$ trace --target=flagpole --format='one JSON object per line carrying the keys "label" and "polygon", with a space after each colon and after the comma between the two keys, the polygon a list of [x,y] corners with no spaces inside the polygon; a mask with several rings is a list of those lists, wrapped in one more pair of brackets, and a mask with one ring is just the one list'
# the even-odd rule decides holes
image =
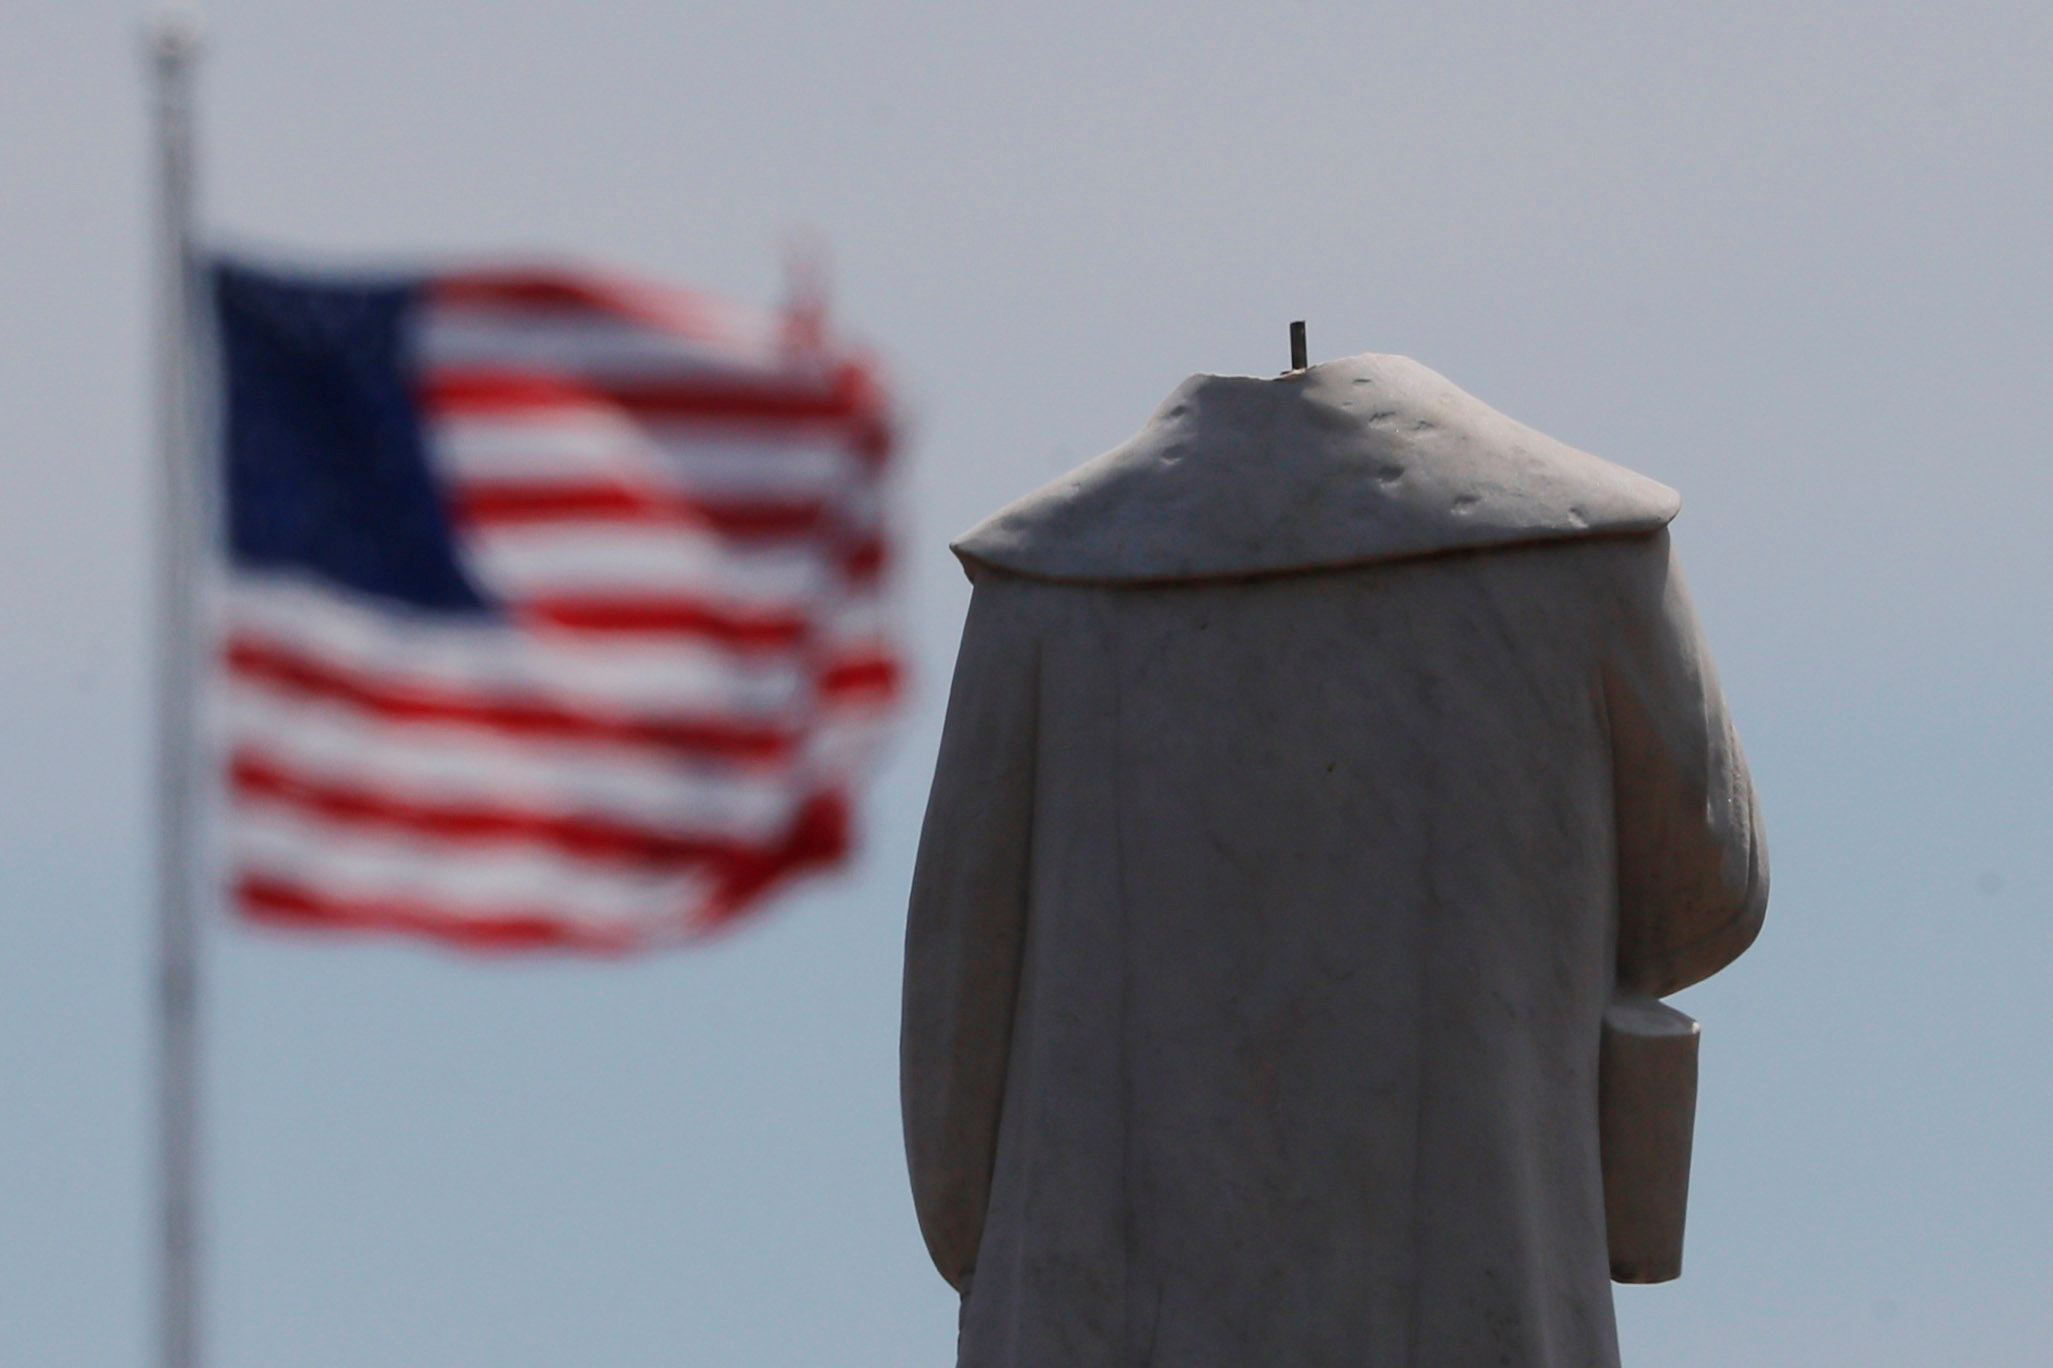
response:
{"label": "flagpole", "polygon": [[158,453],[155,502],[156,754],[155,788],[157,941],[156,1034],[159,1368],[199,1368],[199,1213],[200,1145],[199,926],[194,899],[194,713],[197,628],[195,568],[197,419],[193,362],[194,311],[192,70],[199,42],[199,16],[194,9],[167,7],[153,15],[148,34],[154,115],[157,192],[157,389]]}

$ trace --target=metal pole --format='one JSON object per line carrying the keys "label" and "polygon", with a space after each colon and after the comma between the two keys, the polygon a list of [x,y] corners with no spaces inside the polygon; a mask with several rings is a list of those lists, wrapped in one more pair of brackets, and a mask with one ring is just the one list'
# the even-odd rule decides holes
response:
{"label": "metal pole", "polygon": [[149,24],[149,56],[153,84],[157,171],[158,455],[156,486],[156,893],[158,926],[156,1004],[157,1052],[159,1250],[158,1361],[160,1368],[197,1368],[199,1364],[199,1210],[200,1148],[199,928],[194,901],[194,716],[197,625],[195,557],[197,422],[192,358],[194,327],[192,68],[199,41],[199,18],[194,10],[165,8]]}

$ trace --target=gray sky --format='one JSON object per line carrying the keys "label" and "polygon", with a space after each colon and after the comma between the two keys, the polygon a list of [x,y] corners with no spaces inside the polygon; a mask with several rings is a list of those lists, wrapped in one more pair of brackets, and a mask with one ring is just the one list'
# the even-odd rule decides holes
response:
{"label": "gray sky", "polygon": [[[2053,977],[2053,744],[2047,390],[2053,367],[2053,9],[2041,3],[1612,5],[750,3],[226,0],[217,4],[204,76],[205,220],[241,240],[361,258],[548,248],[768,299],[782,235],[809,224],[834,248],[838,312],[887,351],[913,416],[904,587],[920,687],[892,760],[869,796],[863,860],[714,949],[617,965],[471,963],[424,947],[274,939],[215,924],[210,948],[211,1330],[217,1366],[883,1368],[950,1362],[953,1298],[924,1261],[903,1179],[894,1086],[901,907],[965,588],[943,543],[986,510],[1124,437],[1187,372],[1280,370],[1288,319],[1308,318],[1314,356],[1404,351],[1526,422],[1681,488],[1677,537],[1763,792],[1776,871],[1768,931],[1748,958],[1678,1002],[1705,1022],[1704,1075],[1686,1278],[1617,1295],[1628,1365],[2031,1364],[2053,1361],[2053,1198],[2044,1163],[2053,1092],[2045,986]],[[146,144],[133,3],[15,0],[0,45],[0,578],[0,1363],[49,1367],[141,1363],[146,1335]]]}

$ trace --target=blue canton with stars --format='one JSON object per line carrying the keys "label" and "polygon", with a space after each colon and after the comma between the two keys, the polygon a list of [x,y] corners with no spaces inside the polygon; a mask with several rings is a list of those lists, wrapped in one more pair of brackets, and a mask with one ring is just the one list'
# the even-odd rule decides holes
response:
{"label": "blue canton with stars", "polygon": [[211,272],[225,385],[225,478],[229,551],[238,567],[293,572],[423,610],[469,614],[490,612],[488,601],[462,569],[446,509],[430,472],[414,388],[409,323],[421,295],[415,283],[292,280],[226,261]]}

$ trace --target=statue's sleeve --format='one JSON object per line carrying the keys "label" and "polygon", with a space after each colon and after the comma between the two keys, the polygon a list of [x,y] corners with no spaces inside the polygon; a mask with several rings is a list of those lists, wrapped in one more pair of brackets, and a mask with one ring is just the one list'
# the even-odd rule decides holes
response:
{"label": "statue's sleeve", "polygon": [[901,1045],[901,1093],[908,1158],[917,1215],[932,1257],[944,1278],[964,1288],[981,1242],[1005,1087],[1026,920],[1035,763],[1037,659],[1026,585],[987,570],[973,596],[955,671],[941,745],[918,852],[908,917]]}
{"label": "statue's sleeve", "polygon": [[1618,976],[1621,984],[1659,997],[1707,977],[1731,962],[1751,944],[1762,924],[1768,893],[1767,855],[1749,774],[1666,531],[1625,545],[1622,611],[1607,652],[1603,691],[1612,749],[1617,854]]}

